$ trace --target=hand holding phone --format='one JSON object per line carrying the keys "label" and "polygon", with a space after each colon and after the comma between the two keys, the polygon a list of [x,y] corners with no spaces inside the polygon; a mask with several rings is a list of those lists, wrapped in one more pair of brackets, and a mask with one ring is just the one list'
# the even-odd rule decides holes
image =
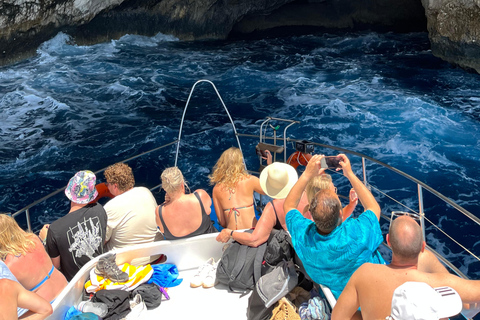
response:
{"label": "hand holding phone", "polygon": [[342,168],[340,164],[340,161],[342,161],[342,158],[338,156],[326,156],[322,158],[321,163],[321,167],[327,169],[325,168],[333,169]]}
{"label": "hand holding phone", "polygon": [[266,150],[264,150],[256,149],[256,154],[263,158],[267,158],[267,155]]}

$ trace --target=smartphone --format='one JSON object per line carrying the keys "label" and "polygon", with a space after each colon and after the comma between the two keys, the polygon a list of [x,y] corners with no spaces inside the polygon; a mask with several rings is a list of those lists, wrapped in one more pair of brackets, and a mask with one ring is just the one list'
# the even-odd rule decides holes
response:
{"label": "smartphone", "polygon": [[258,155],[261,157],[267,158],[267,154],[265,150],[256,149],[257,156]]}
{"label": "smartphone", "polygon": [[321,167],[324,168],[332,168],[330,169],[337,168],[341,168],[340,162],[342,159],[341,157],[335,156],[325,156],[325,157],[321,159]]}

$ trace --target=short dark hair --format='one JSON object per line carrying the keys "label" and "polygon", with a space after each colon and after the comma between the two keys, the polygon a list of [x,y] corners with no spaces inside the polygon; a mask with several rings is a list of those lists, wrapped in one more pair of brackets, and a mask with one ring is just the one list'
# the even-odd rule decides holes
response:
{"label": "short dark hair", "polygon": [[423,237],[421,228],[415,220],[407,216],[403,216],[392,221],[389,232],[389,240],[392,248],[392,252],[397,256],[404,259],[416,259],[422,250],[423,241]]}
{"label": "short dark hair", "polygon": [[332,191],[328,189],[323,189],[318,192],[312,200],[310,204],[310,211],[318,231],[322,233],[330,233],[337,227],[342,207],[337,195]]}

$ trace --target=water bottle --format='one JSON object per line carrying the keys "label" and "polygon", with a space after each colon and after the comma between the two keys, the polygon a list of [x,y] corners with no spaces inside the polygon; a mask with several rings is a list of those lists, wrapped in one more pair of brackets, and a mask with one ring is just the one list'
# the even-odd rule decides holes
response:
{"label": "water bottle", "polygon": [[83,301],[81,302],[80,302],[76,308],[77,310],[85,313],[88,312],[93,313],[102,318],[107,315],[108,311],[108,307],[105,303],[99,302]]}

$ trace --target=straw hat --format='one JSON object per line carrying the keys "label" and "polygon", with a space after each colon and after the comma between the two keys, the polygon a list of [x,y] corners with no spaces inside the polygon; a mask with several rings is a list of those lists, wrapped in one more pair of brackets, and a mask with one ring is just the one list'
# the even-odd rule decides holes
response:
{"label": "straw hat", "polygon": [[290,165],[283,163],[278,162],[274,162],[263,169],[260,175],[260,182],[262,190],[270,197],[276,199],[282,199],[286,197],[298,179],[298,175],[295,169]]}

